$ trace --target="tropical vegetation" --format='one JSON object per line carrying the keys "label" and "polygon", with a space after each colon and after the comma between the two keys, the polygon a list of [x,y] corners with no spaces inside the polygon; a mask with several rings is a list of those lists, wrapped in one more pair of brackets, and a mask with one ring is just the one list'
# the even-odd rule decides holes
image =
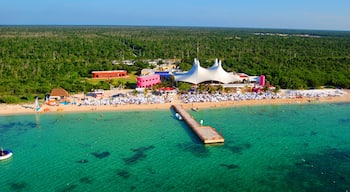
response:
{"label": "tropical vegetation", "polygon": [[[214,58],[222,59],[224,69],[228,71],[242,72],[252,75],[264,74],[270,84],[280,86],[281,88],[304,89],[326,85],[334,87],[350,88],[350,32],[332,31],[309,31],[253,29],[169,27],[104,27],[82,26],[78,27],[68,26],[0,26],[0,102],[8,103],[33,100],[34,96],[44,97],[52,88],[61,87],[71,92],[84,92],[99,88],[107,88],[121,84],[125,87],[135,87],[135,80],[91,81],[91,70],[115,70],[120,69],[127,70],[129,74],[139,73],[141,69],[148,66],[143,61],[147,59],[181,59],[180,68],[184,70],[190,69],[194,58],[198,58],[205,67],[212,65]],[[135,60],[135,65],[113,64],[113,61],[120,61],[127,60]]]}

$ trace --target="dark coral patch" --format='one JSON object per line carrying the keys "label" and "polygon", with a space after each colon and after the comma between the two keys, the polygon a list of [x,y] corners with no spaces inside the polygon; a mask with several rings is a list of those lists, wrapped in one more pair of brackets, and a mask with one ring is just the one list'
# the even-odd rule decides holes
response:
{"label": "dark coral patch", "polygon": [[314,136],[318,134],[316,131],[311,131],[310,134],[310,136]]}
{"label": "dark coral patch", "polygon": [[129,171],[125,170],[119,170],[117,173],[119,176],[125,179],[128,179],[131,175]]}
{"label": "dark coral patch", "polygon": [[350,124],[350,118],[344,118],[339,120],[341,121],[339,122],[343,123]]}
{"label": "dark coral patch", "polygon": [[144,159],[146,157],[147,156],[143,153],[138,152],[136,153],[132,156],[131,157],[123,158],[125,164],[133,164],[140,160]]}
{"label": "dark coral patch", "polygon": [[131,156],[126,158],[123,158],[124,163],[127,164],[135,164],[137,161],[142,160],[148,156],[144,153],[147,151],[151,149],[156,148],[152,145],[150,146],[137,148],[135,149],[131,149],[131,151],[135,152],[134,155]]}
{"label": "dark coral patch", "polygon": [[25,122],[12,122],[5,124],[0,124],[0,133],[6,133],[6,132],[11,130],[15,130],[20,134],[25,132],[31,128],[36,128],[37,126],[37,124],[33,122],[27,121],[23,121]]}
{"label": "dark coral patch", "polygon": [[151,146],[144,147],[140,147],[135,149],[130,149],[134,152],[141,153],[143,153],[148,150],[155,148],[152,144]]}
{"label": "dark coral patch", "polygon": [[23,182],[18,182],[16,183],[10,183],[10,189],[13,191],[21,191],[27,188],[28,187],[27,183]]}
{"label": "dark coral patch", "polygon": [[81,177],[79,181],[82,183],[88,184],[92,184],[93,183],[93,179],[89,177],[83,177],[82,179]]}
{"label": "dark coral patch", "polygon": [[178,144],[178,148],[179,148],[186,152],[190,152],[193,155],[197,157],[202,157],[200,158],[208,157],[210,155],[209,151],[206,146],[202,144],[189,143],[187,144]]}
{"label": "dark coral patch", "polygon": [[220,164],[220,166],[225,167],[230,170],[239,168],[239,166],[234,164]]}
{"label": "dark coral patch", "polygon": [[242,144],[233,146],[225,145],[225,149],[226,148],[231,151],[231,152],[235,154],[240,153],[242,153],[243,150],[251,148],[251,144],[247,143],[246,144]]}
{"label": "dark coral patch", "polygon": [[99,159],[102,159],[107,157],[111,154],[109,152],[105,152],[97,153],[99,152],[95,152],[90,154],[92,154],[92,155]]}
{"label": "dark coral patch", "polygon": [[346,150],[342,151],[335,148],[334,148],[332,149],[331,149],[325,153],[327,155],[336,159],[336,160],[343,161],[349,161],[350,159],[350,150]]}

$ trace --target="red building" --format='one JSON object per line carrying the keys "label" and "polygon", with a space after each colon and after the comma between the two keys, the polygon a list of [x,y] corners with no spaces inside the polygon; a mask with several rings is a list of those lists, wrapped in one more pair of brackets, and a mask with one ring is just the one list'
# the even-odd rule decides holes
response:
{"label": "red building", "polygon": [[93,78],[111,78],[122,77],[126,77],[127,75],[127,71],[125,70],[114,70],[112,71],[92,71]]}

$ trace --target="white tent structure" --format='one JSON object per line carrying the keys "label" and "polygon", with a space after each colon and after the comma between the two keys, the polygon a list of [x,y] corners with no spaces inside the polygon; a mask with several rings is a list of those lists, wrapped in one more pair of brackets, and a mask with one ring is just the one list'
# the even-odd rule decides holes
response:
{"label": "white tent structure", "polygon": [[193,66],[188,72],[180,74],[174,74],[175,81],[177,82],[179,81],[186,82],[194,84],[197,84],[208,81],[215,81],[220,82],[226,84],[241,81],[241,79],[239,75],[227,72],[222,68],[221,61],[217,60],[216,58],[214,65],[209,68],[204,68],[200,66],[200,64],[199,60],[195,59],[194,58],[194,62]]}

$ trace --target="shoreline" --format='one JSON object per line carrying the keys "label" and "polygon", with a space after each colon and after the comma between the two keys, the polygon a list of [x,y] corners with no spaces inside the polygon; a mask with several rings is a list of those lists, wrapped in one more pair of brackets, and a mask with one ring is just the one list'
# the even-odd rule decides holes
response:
{"label": "shoreline", "polygon": [[159,110],[163,110],[170,109],[173,104],[178,104],[182,105],[184,109],[189,110],[192,108],[204,109],[213,108],[223,108],[232,107],[249,106],[272,105],[287,105],[292,104],[325,103],[329,103],[350,102],[350,90],[342,90],[346,93],[342,96],[329,97],[309,98],[282,98],[272,99],[250,100],[232,101],[210,102],[184,103],[180,100],[176,99],[172,102],[159,104],[135,104],[113,105],[89,106],[59,105],[61,106],[48,106],[46,105],[42,106],[42,110],[39,112],[35,112],[33,109],[24,107],[23,105],[17,104],[13,105],[9,104],[0,104],[0,116],[18,115],[33,114],[71,113],[94,112],[117,111],[136,111]]}

